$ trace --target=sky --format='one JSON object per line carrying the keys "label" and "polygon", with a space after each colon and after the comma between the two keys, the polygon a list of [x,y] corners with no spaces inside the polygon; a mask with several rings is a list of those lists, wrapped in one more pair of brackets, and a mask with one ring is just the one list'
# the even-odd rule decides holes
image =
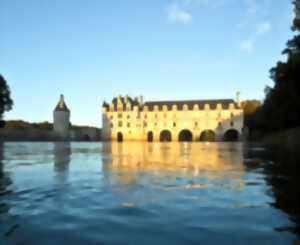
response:
{"label": "sky", "polygon": [[115,96],[127,94],[132,97],[143,95],[144,101],[159,100],[218,99],[236,98],[236,92],[241,91],[241,100],[256,99],[261,100],[265,97],[263,91],[266,85],[274,86],[269,77],[269,70],[280,60],[284,61],[287,57],[280,55],[287,42],[294,34],[290,29],[293,18],[293,7],[290,0],[120,0],[51,0],[46,1],[34,0],[0,0],[0,72],[5,78],[10,88],[14,105],[12,110],[4,115],[5,120],[23,120],[32,122],[53,121],[53,111],[59,100],[60,93],[64,95],[65,101],[71,112],[71,124],[102,127],[102,104],[104,100],[109,103]]}

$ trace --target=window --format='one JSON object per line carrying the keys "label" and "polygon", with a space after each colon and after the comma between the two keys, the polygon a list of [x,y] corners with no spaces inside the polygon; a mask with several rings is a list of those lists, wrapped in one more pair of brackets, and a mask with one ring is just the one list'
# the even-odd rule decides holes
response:
{"label": "window", "polygon": [[155,114],[155,118],[157,118],[157,114]]}
{"label": "window", "polygon": [[166,116],[168,115],[164,114],[164,118],[168,117]]}
{"label": "window", "polygon": [[196,125],[194,126],[198,126],[198,122],[193,123]]}
{"label": "window", "polygon": [[118,118],[122,118],[122,113],[118,113]]}
{"label": "window", "polygon": [[113,128],[113,123],[112,124],[111,122],[110,127]]}
{"label": "window", "polygon": [[118,124],[119,127],[122,127],[122,121],[119,121]]}
{"label": "window", "polygon": [[127,119],[130,119],[130,115],[127,115]]}
{"label": "window", "polygon": [[154,126],[157,126],[157,123],[155,121]]}
{"label": "window", "polygon": [[234,122],[232,120],[230,123],[231,126],[234,126]]}
{"label": "window", "polygon": [[111,121],[113,119],[113,115],[111,115],[110,117]]}
{"label": "window", "polygon": [[233,112],[232,114],[231,112],[231,119],[234,115]]}
{"label": "window", "polygon": [[147,119],[147,114],[146,115],[145,113],[144,118]]}
{"label": "window", "polygon": [[147,127],[147,122],[144,122],[144,127]]}
{"label": "window", "polygon": [[176,127],[176,122],[173,122],[173,127]]}
{"label": "window", "polygon": [[130,127],[130,123],[127,123],[127,127]]}

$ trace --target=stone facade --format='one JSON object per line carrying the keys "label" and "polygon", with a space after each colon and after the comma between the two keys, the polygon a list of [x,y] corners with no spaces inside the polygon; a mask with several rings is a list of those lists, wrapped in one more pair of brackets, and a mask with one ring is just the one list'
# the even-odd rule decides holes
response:
{"label": "stone facade", "polygon": [[243,121],[244,117],[240,99],[240,94],[238,91],[237,96],[237,102],[231,99],[207,100],[169,101],[152,101],[143,103],[142,97],[133,99],[126,94],[123,98],[119,95],[109,104],[104,102],[102,108],[102,117],[103,123],[102,136],[103,140],[122,141],[132,140],[147,141],[196,141],[204,139],[203,135],[212,135],[212,140],[220,141],[225,139],[229,135],[233,136],[237,139],[241,139],[242,135]]}

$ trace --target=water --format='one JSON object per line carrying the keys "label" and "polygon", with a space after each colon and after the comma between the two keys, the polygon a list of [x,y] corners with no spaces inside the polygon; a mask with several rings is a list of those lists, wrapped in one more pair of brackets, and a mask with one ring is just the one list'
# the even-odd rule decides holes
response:
{"label": "water", "polygon": [[267,180],[269,176],[261,165],[273,163],[259,157],[264,148],[260,147],[252,147],[238,143],[144,143],[138,142],[123,143],[35,142],[7,142],[0,144],[0,216],[0,244],[201,244],[296,244],[300,241],[295,234],[284,227],[295,227],[294,222],[290,220],[290,215],[273,205],[277,201],[274,195],[274,188]]}

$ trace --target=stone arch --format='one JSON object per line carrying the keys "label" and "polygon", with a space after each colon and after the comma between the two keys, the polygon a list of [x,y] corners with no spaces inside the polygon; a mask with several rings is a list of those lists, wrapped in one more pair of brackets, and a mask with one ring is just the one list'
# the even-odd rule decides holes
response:
{"label": "stone arch", "polygon": [[238,130],[234,129],[231,129],[227,130],[224,134],[224,138],[223,136],[224,141],[238,141],[239,137],[239,133]]}
{"label": "stone arch", "polygon": [[153,132],[151,131],[150,130],[147,134],[147,140],[148,142],[152,142],[153,140]]}
{"label": "stone arch", "polygon": [[178,139],[180,141],[186,141],[184,142],[188,141],[192,141],[193,137],[192,132],[190,130],[184,129],[185,130],[181,130],[179,134]]}
{"label": "stone arch", "polygon": [[216,139],[214,131],[210,130],[206,129],[208,130],[205,130],[201,132],[199,140],[202,141],[215,141],[215,137]]}
{"label": "stone arch", "polygon": [[168,130],[163,130],[162,132],[161,130],[160,137],[160,141],[163,142],[167,142],[172,140],[172,136],[170,131]]}
{"label": "stone arch", "polygon": [[118,142],[122,142],[123,140],[123,134],[120,132],[118,132],[117,135],[117,140]]}

